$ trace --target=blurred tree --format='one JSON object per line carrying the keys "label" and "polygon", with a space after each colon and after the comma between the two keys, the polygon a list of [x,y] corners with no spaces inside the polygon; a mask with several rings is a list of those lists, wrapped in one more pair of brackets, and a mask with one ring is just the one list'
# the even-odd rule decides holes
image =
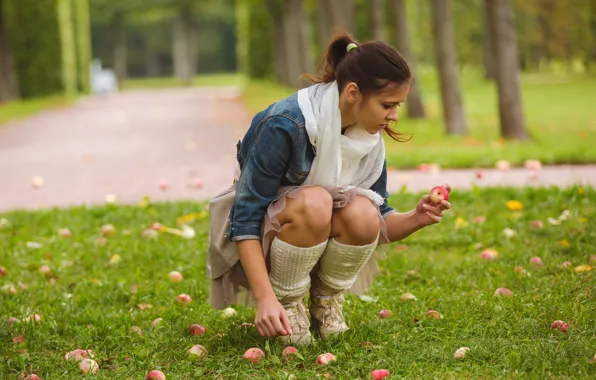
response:
{"label": "blurred tree", "polygon": [[484,1],[482,11],[482,19],[484,27],[483,54],[483,59],[485,74],[486,79],[496,79],[496,59],[494,50],[495,48],[495,43],[492,28],[489,27],[490,24],[488,18],[488,6]]}
{"label": "blurred tree", "polygon": [[467,128],[459,85],[459,78],[457,66],[457,56],[453,34],[449,0],[430,0],[432,5],[432,19],[435,51],[438,71],[440,80],[443,114],[446,126],[446,133],[452,135],[463,135],[467,133]]}
{"label": "blurred tree", "polygon": [[321,53],[325,50],[333,36],[337,33],[346,32],[353,35],[355,34],[355,11],[356,7],[355,0],[317,0],[317,12],[319,43]]}
{"label": "blurred tree", "polygon": [[[68,44],[68,39],[61,38],[61,32],[66,27],[72,27],[72,23],[60,16],[58,4],[70,8],[70,3],[61,4],[54,0],[4,0],[5,19],[15,68],[18,76],[19,89],[21,96],[25,98],[49,95],[65,91],[66,85],[71,86],[71,78],[75,78],[75,89],[76,87],[76,66],[66,66],[63,55],[66,50],[74,51],[74,47]],[[27,27],[32,25],[36,27]]]}
{"label": "blurred tree", "polygon": [[528,134],[525,125],[518,74],[518,59],[516,35],[513,20],[513,15],[509,0],[486,0],[488,12],[488,19],[494,38],[495,55],[497,63],[496,73],[498,92],[501,136],[508,139],[528,139]]}
{"label": "blurred tree", "polygon": [[596,72],[596,0],[589,0],[589,13],[588,39],[587,37],[588,42],[587,53],[584,60],[585,64],[588,68],[588,70]]}
{"label": "blurred tree", "polygon": [[83,93],[90,93],[90,75],[89,73],[91,61],[91,35],[89,0],[72,0],[74,7],[75,32],[77,56],[78,82],[78,90]]}
{"label": "blurred tree", "polygon": [[303,7],[303,0],[267,0],[267,5],[272,18],[275,32],[274,37],[275,48],[274,51],[276,66],[276,75],[279,81],[287,85],[295,87],[305,87],[309,82],[300,79],[301,75],[307,73],[314,73],[315,69],[313,59],[310,53],[310,33],[308,29],[307,16]]}
{"label": "blurred tree", "polygon": [[370,4],[371,23],[372,33],[372,40],[383,41],[384,39],[384,22],[383,18],[384,14],[383,9],[384,9],[383,0],[370,0],[369,4]]}
{"label": "blurred tree", "polygon": [[11,47],[8,34],[9,32],[6,22],[5,5],[4,0],[0,0],[0,103],[6,101],[15,99],[19,97],[18,78],[14,65]]}
{"label": "blurred tree", "polygon": [[57,3],[60,39],[62,48],[62,78],[65,91],[68,96],[72,96],[77,93],[77,64],[76,49],[74,35],[74,27],[72,9],[72,4],[71,0],[56,0]]}
{"label": "blurred tree", "polygon": [[390,22],[394,44],[403,55],[410,67],[413,77],[413,81],[408,98],[406,103],[407,107],[407,116],[413,118],[425,118],[425,112],[423,103],[419,88],[421,83],[417,80],[416,69],[416,62],[410,46],[410,40],[407,20],[406,5],[406,0],[389,0]]}

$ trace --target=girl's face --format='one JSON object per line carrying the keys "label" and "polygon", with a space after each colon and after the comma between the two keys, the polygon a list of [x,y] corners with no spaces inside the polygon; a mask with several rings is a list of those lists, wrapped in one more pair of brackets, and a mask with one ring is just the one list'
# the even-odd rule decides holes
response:
{"label": "girl's face", "polygon": [[[387,128],[390,121],[398,121],[398,108],[406,99],[410,89],[410,84],[393,84],[386,87],[382,92],[363,95],[358,89],[356,83],[349,83],[344,90],[349,104],[351,105],[346,112],[346,117],[351,124],[355,124],[364,129],[371,134],[376,134],[381,130]],[[342,118],[344,117],[342,111]]]}

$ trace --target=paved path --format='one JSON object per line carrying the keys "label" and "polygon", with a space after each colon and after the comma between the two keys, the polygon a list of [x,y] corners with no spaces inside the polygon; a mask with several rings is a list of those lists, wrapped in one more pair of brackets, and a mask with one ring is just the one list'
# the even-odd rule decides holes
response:
{"label": "paved path", "polygon": [[[104,203],[107,194],[115,194],[118,203],[137,203],[146,194],[155,200],[170,200],[179,199],[202,200],[227,187],[232,179],[236,152],[235,143],[242,135],[250,116],[239,100],[239,91],[234,88],[195,88],[152,91],[128,91],[103,97],[88,97],[72,108],[51,110],[38,115],[0,128],[0,211],[18,208],[34,209],[43,206],[62,206]],[[158,182],[161,177],[169,179],[170,188],[164,192],[159,189]],[[31,186],[33,176],[41,176],[45,183],[37,189]],[[204,189],[196,189],[191,185],[196,177],[204,181]]]}
{"label": "paved path", "polygon": [[[102,97],[88,97],[71,108],[50,110],[33,117],[0,128],[0,211],[22,208],[31,209],[45,207],[104,203],[107,194],[115,195],[118,203],[137,203],[145,194],[158,201],[173,200],[201,200],[208,199],[228,186],[232,178],[235,161],[235,142],[240,139],[250,122],[251,116],[239,101],[239,91],[234,88],[195,88],[151,91],[129,91]],[[565,186],[577,183],[588,183],[596,187],[596,166],[562,166],[544,168],[537,179],[530,179],[526,169],[513,169],[507,172],[486,170],[484,179],[476,181],[474,170],[443,170],[437,173],[423,173],[416,171],[389,171],[389,192],[399,191],[404,184],[411,191],[430,189],[433,185],[448,182],[456,189],[469,188],[475,182],[482,186],[511,185],[554,185]],[[40,176],[45,181],[41,187],[35,188],[31,185],[33,176]],[[166,178],[170,184],[167,191],[160,190],[158,184],[159,178]],[[198,178],[203,181],[204,187],[199,190],[192,183]]]}

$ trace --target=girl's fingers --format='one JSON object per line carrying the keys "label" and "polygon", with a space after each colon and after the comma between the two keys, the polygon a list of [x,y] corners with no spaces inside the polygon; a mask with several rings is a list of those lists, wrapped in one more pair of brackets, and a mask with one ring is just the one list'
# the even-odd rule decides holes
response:
{"label": "girl's fingers", "polygon": [[423,208],[429,212],[433,213],[433,214],[438,216],[442,216],[442,210],[438,207],[433,206],[424,204],[426,205],[423,205]]}
{"label": "girl's fingers", "polygon": [[440,222],[442,218],[429,212],[425,212],[427,213],[425,214],[429,216],[429,218],[438,223]]}

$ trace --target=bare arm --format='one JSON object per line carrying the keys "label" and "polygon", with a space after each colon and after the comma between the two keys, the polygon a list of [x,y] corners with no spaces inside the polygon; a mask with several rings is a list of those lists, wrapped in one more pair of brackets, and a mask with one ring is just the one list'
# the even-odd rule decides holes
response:
{"label": "bare arm", "polygon": [[259,240],[243,240],[236,243],[238,248],[241,263],[249,282],[250,288],[258,302],[266,298],[276,298],[269,279],[264,258],[263,250]]}
{"label": "bare arm", "polygon": [[255,324],[261,336],[271,336],[292,334],[291,325],[288,319],[286,311],[277,299],[274,292],[268,275],[262,247],[260,240],[244,240],[236,243],[238,248],[239,255],[242,266],[246,274],[250,288],[254,295],[257,301],[257,314],[255,320]]}
{"label": "bare arm", "polygon": [[395,212],[388,215],[385,219],[388,237],[391,242],[399,241],[414,233],[423,227],[418,221],[416,215],[416,211],[413,210],[405,213],[401,213]]}

